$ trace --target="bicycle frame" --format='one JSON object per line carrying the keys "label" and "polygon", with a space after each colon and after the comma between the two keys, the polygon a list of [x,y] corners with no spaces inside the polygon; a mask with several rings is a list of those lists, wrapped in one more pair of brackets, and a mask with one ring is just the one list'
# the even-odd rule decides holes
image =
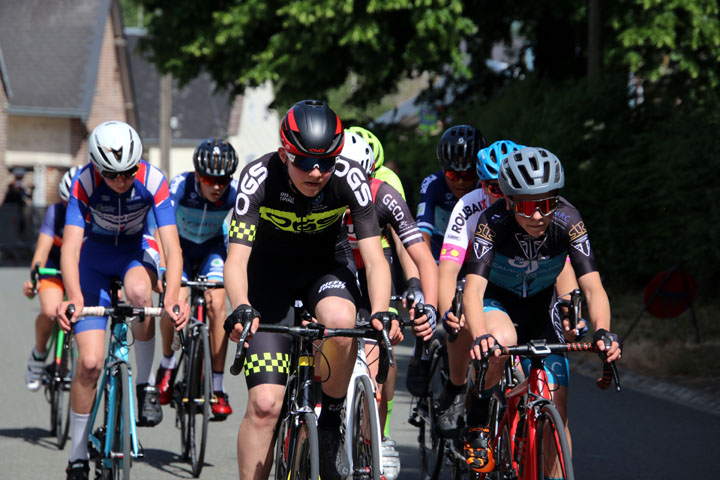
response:
{"label": "bicycle frame", "polygon": [[[138,445],[135,412],[132,375],[129,363],[129,347],[127,343],[127,334],[128,328],[126,323],[113,317],[112,332],[108,341],[108,348],[102,375],[90,419],[90,429],[89,440],[98,452],[101,452],[105,468],[111,468],[110,460],[114,428],[114,414],[115,400],[117,396],[117,377],[109,373],[120,363],[124,363],[128,366],[129,380],[128,385],[125,385],[125,391],[128,392],[130,409],[130,422],[131,454],[134,459],[144,457]],[[106,425],[103,445],[101,439],[93,432],[92,428],[102,404],[102,397],[107,387],[107,391],[109,408],[108,417],[110,424]],[[129,426],[121,425],[124,429]]]}
{"label": "bicycle frame", "polygon": [[[353,429],[353,416],[351,410],[353,403],[355,391],[354,385],[358,377],[367,377],[373,387],[373,397],[375,401],[374,407],[376,411],[379,400],[379,390],[377,384],[371,377],[365,350],[365,339],[357,338],[357,355],[350,381],[345,403],[345,434],[347,439],[352,435]],[[384,475],[383,466],[383,455],[382,448],[379,447],[382,442],[382,435],[380,431],[380,424],[379,415],[375,415],[376,430],[379,435],[374,439],[373,444],[378,445],[379,451],[380,471],[380,476]],[[349,464],[350,472],[354,472],[352,442],[345,441],[345,451]],[[371,419],[374,416],[370,415]]]}
{"label": "bicycle frame", "polygon": [[541,359],[532,359],[529,375],[525,380],[505,393],[505,412],[498,427],[496,436],[493,443],[493,448],[496,448],[504,427],[508,426],[511,442],[509,446],[513,463],[513,467],[518,474],[518,480],[537,478],[537,464],[533,462],[525,462],[525,458],[535,458],[537,452],[536,435],[537,417],[533,413],[537,407],[543,404],[552,402],[547,375]]}

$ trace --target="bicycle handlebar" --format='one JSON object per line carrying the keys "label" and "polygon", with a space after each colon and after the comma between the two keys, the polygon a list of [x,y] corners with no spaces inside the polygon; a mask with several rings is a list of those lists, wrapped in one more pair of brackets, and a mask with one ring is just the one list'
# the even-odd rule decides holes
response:
{"label": "bicycle handlebar", "polygon": [[221,282],[213,282],[206,280],[181,280],[181,287],[193,287],[203,289],[203,290],[217,288],[224,288],[224,282],[220,281]]}
{"label": "bicycle handlebar", "polygon": [[[462,313],[463,301],[464,287],[465,286],[461,283],[456,286],[456,289],[453,303],[455,308],[454,309],[454,313],[459,323]],[[447,339],[449,343],[454,343],[457,338],[459,332],[458,330],[454,330],[447,333]]]}
{"label": "bicycle handlebar", "polygon": [[[339,336],[358,338],[370,338],[375,339],[385,347],[380,350],[380,366],[376,381],[383,384],[387,376],[387,365],[395,366],[393,351],[388,333],[393,317],[387,315],[380,319],[383,324],[383,330],[377,330],[371,327],[347,328],[329,328],[317,323],[311,323],[305,326],[290,326],[266,324],[259,324],[257,332],[284,333],[314,341]],[[254,316],[251,311],[242,312],[242,318],[235,323],[243,323],[243,330],[237,346],[235,357],[229,372],[233,375],[238,375],[242,370],[245,360],[245,348],[243,344],[247,341]],[[402,321],[399,328],[403,328]]]}
{"label": "bicycle handlebar", "polygon": [[[138,316],[142,318],[146,316],[157,317],[163,315],[163,308],[159,307],[134,307],[130,305],[119,305],[115,307],[91,306],[83,307],[82,311],[77,315],[78,317],[89,316],[95,316],[102,317],[106,316],[115,317],[126,317],[126,318]],[[69,304],[65,314],[70,318],[75,312],[75,308],[74,304]]]}
{"label": "bicycle handlebar", "polygon": [[54,268],[40,267],[40,262],[37,262],[30,272],[30,279],[33,286],[33,294],[36,295],[37,293],[37,285],[40,275],[61,275],[61,270]]}
{"label": "bicycle handlebar", "polygon": [[568,300],[558,298],[557,302],[558,306],[565,306],[568,310],[568,314],[567,316],[570,326],[571,331],[575,329],[579,320],[581,320],[581,305],[584,298],[582,291],[578,289],[574,289],[569,293],[570,297]]}
{"label": "bicycle handlebar", "polygon": [[[550,355],[574,351],[594,352],[599,354],[603,360],[603,369],[602,376],[596,380],[597,387],[606,391],[614,380],[617,392],[621,392],[621,387],[618,373],[615,362],[605,362],[606,355],[604,350],[600,350],[596,344],[584,342],[570,343],[548,343],[544,340],[532,340],[526,344],[507,347],[495,344],[490,351],[500,351],[501,356],[516,355],[538,359],[545,358]],[[489,356],[487,356],[480,361],[480,370],[477,384],[481,390],[483,387],[485,374],[488,367]],[[606,349],[611,346],[606,343]]]}

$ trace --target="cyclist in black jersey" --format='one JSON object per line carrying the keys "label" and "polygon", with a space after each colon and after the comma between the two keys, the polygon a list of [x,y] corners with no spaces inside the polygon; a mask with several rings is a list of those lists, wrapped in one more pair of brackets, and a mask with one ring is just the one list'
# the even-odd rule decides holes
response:
{"label": "cyclist in black jersey", "polygon": [[[251,309],[256,316],[250,331],[255,332],[259,322],[275,323],[291,321],[294,302],[299,299],[317,321],[331,327],[351,328],[355,326],[356,306],[359,293],[354,275],[347,265],[335,260],[335,247],[345,210],[349,208],[353,217],[359,246],[367,271],[374,327],[382,328],[375,316],[389,310],[390,272],[381,247],[379,228],[366,175],[359,167],[337,157],[343,146],[344,135],[340,120],[328,106],[314,99],[296,103],[282,119],[280,133],[282,145],[276,153],[270,153],[248,164],[241,172],[238,193],[229,232],[229,248],[224,272],[226,289],[234,312],[227,318],[226,329],[232,341],[239,341],[243,325],[235,323],[242,312]],[[238,464],[241,478],[263,478],[269,475],[272,462],[272,435],[280,412],[286,379],[290,339],[283,335],[256,333],[248,343],[245,372],[249,392],[248,406],[238,433]],[[321,475],[324,480],[337,479],[336,458],[340,453],[340,415],[356,355],[356,342],[340,337],[324,342],[315,372],[326,380],[322,385],[322,411],[318,423],[321,457]],[[402,335],[395,321],[389,334],[393,342],[402,341]],[[250,448],[246,442],[249,437],[254,441]]]}
{"label": "cyclist in black jersey", "polygon": [[[611,347],[606,351],[608,363],[620,358],[622,343],[618,335],[610,332],[610,305],[596,266],[586,227],[576,208],[557,194],[564,185],[564,175],[561,164],[555,155],[541,148],[525,147],[505,158],[500,167],[499,184],[506,197],[504,202],[497,202],[484,211],[479,218],[470,255],[464,298],[464,310],[473,340],[469,356],[479,360],[494,344],[513,345],[535,339],[545,339],[551,342],[564,342],[562,327],[554,323],[550,312],[554,304],[556,279],[569,257],[587,301],[589,317],[595,328],[594,338],[601,350],[605,349],[603,339],[611,341]],[[468,416],[469,429],[465,433],[465,449],[469,464],[476,472],[487,472],[493,465],[492,453],[487,449],[487,403],[492,389],[486,388],[480,395],[481,399],[474,398]],[[546,359],[553,400],[567,426],[568,363],[566,358]],[[485,387],[493,387],[500,379],[505,358],[493,357],[485,379]]]}

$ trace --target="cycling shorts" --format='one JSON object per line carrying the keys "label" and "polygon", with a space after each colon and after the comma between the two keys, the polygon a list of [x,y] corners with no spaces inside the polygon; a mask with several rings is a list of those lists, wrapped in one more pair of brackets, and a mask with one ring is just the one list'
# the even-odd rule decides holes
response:
{"label": "cycling shorts", "polygon": [[[485,295],[483,308],[485,312],[499,310],[507,314],[516,326],[517,340],[518,344],[523,344],[534,339],[544,339],[549,343],[565,343],[558,317],[554,312],[554,307],[556,300],[554,286],[544,290],[530,297],[523,298],[492,284],[488,284]],[[569,386],[569,365],[566,355],[552,355],[545,359],[545,369],[551,384],[558,384],[565,387]],[[529,369],[529,360],[523,359],[523,367],[526,373]]]}
{"label": "cycling shorts", "polygon": [[62,292],[64,292],[64,286],[63,282],[61,278],[57,276],[42,276],[38,282],[37,291],[42,292],[46,290],[54,289],[58,289]]}
{"label": "cycling shorts", "polygon": [[[146,235],[137,242],[117,245],[100,243],[88,238],[83,244],[80,255],[79,265],[80,283],[85,305],[90,306],[111,306],[110,289],[110,282],[112,277],[124,278],[127,272],[134,267],[143,267],[147,269],[153,284],[157,278],[160,258],[156,241],[152,236]],[[74,325],[75,333],[90,330],[105,330],[107,322],[107,317],[81,317]]]}
{"label": "cycling shorts", "polygon": [[181,246],[183,254],[183,270],[182,279],[186,281],[194,277],[193,272],[197,272],[197,274],[206,276],[210,280],[223,281],[224,262],[227,256],[227,250],[224,239],[220,238],[215,245],[206,243],[202,244],[196,244],[181,240]]}
{"label": "cycling shorts", "polygon": [[[357,304],[360,294],[354,274],[346,265],[333,262],[317,265],[308,264],[300,265],[295,261],[284,258],[285,262],[278,261],[278,259],[251,255],[248,267],[248,295],[251,305],[261,313],[261,323],[294,325],[295,315],[294,307],[296,300],[301,300],[305,309],[315,317],[315,306],[323,299],[329,297],[340,297]],[[248,389],[261,384],[286,385],[288,373],[287,366],[292,344],[290,338],[285,335],[261,332],[251,338],[246,357],[245,372]]]}

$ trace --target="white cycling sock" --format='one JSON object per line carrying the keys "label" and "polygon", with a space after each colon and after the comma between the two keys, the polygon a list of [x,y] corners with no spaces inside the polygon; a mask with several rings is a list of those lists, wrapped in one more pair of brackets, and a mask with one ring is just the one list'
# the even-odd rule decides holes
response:
{"label": "white cycling sock", "polygon": [[224,375],[223,373],[219,373],[213,372],[212,377],[213,375],[213,391],[219,391],[224,392],[224,385],[223,383]]}
{"label": "white cycling sock", "polygon": [[174,353],[169,357],[167,357],[163,355],[163,357],[161,361],[161,367],[165,368],[166,369],[171,369],[175,368],[177,364],[177,360],[175,355]]}
{"label": "white cycling sock", "polygon": [[88,460],[88,442],[90,414],[79,414],[71,409],[70,422],[71,448],[69,458],[69,462],[71,463],[77,460]]}
{"label": "white cycling sock", "polygon": [[153,338],[147,341],[134,340],[134,346],[136,361],[136,384],[139,385],[146,384],[155,385],[155,380],[152,370],[154,358],[155,342],[155,336]]}

